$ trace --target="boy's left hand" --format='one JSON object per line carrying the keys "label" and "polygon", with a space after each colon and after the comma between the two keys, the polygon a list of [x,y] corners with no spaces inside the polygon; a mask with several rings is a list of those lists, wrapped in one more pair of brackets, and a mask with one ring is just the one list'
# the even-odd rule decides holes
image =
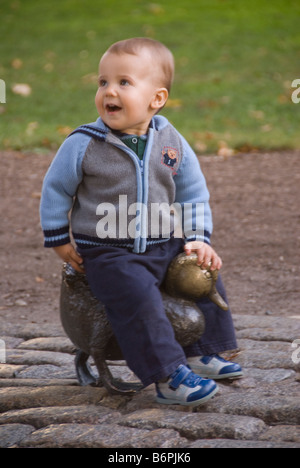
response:
{"label": "boy's left hand", "polygon": [[221,259],[211,246],[203,242],[199,241],[193,241],[187,243],[184,248],[186,255],[190,255],[193,251],[198,255],[198,260],[197,264],[203,269],[211,268],[209,270],[220,270],[222,266],[222,261]]}

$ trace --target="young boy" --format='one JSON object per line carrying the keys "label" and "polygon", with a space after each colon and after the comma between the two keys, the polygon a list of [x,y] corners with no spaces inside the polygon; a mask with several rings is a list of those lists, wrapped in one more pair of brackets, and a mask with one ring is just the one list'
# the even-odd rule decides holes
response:
{"label": "young boy", "polygon": [[[217,391],[216,379],[241,376],[242,372],[238,364],[223,361],[216,353],[237,347],[230,311],[226,313],[206,299],[198,304],[206,317],[206,331],[198,343],[183,350],[175,339],[172,327],[165,314],[159,289],[171,260],[184,249],[187,255],[196,251],[199,266],[220,270],[222,264],[221,259],[209,244],[212,227],[208,190],[196,156],[184,139],[165,118],[157,115],[167,102],[174,71],[173,54],[162,44],[149,38],[134,38],[113,44],[102,57],[99,66],[99,86],[95,100],[97,110],[100,116],[95,123],[79,127],[64,142],[46,174],[43,187],[41,205],[41,222],[45,237],[45,246],[54,248],[59,257],[68,262],[78,271],[85,271],[93,293],[105,305],[110,322],[128,365],[145,386],[156,383],[157,402],[168,404],[198,405],[210,399]],[[165,219],[172,220],[170,206],[183,207],[183,225],[198,226],[200,217],[205,225],[199,230],[185,229],[184,236],[175,236]],[[71,212],[70,224],[75,246],[71,243],[69,235],[69,216]],[[225,297],[224,287],[219,278],[218,291]],[[162,208],[159,216],[155,216],[158,207]],[[201,217],[196,206],[202,206]]]}

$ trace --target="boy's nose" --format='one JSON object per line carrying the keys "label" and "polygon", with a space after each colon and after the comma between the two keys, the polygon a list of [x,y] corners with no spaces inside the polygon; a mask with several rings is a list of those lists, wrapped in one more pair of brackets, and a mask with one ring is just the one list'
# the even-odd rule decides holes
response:
{"label": "boy's nose", "polygon": [[106,95],[109,96],[116,96],[117,94],[117,92],[114,86],[112,85],[108,85],[106,89]]}

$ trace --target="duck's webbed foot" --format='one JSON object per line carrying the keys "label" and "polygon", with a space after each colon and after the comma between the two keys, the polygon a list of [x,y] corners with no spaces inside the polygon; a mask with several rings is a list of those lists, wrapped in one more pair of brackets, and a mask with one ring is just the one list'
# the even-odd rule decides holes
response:
{"label": "duck's webbed foot", "polygon": [[97,379],[95,375],[93,373],[91,367],[87,361],[88,361],[89,355],[79,349],[76,353],[75,360],[75,366],[77,377],[78,380],[81,386],[86,386],[90,385],[95,386],[97,385]]}

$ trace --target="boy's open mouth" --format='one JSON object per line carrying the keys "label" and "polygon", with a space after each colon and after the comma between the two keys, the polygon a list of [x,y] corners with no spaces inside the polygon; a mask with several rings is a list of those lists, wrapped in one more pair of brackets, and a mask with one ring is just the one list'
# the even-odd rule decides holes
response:
{"label": "boy's open mouth", "polygon": [[111,104],[107,104],[106,106],[106,110],[111,113],[112,112],[116,112],[121,110],[121,107],[120,107],[116,105]]}

